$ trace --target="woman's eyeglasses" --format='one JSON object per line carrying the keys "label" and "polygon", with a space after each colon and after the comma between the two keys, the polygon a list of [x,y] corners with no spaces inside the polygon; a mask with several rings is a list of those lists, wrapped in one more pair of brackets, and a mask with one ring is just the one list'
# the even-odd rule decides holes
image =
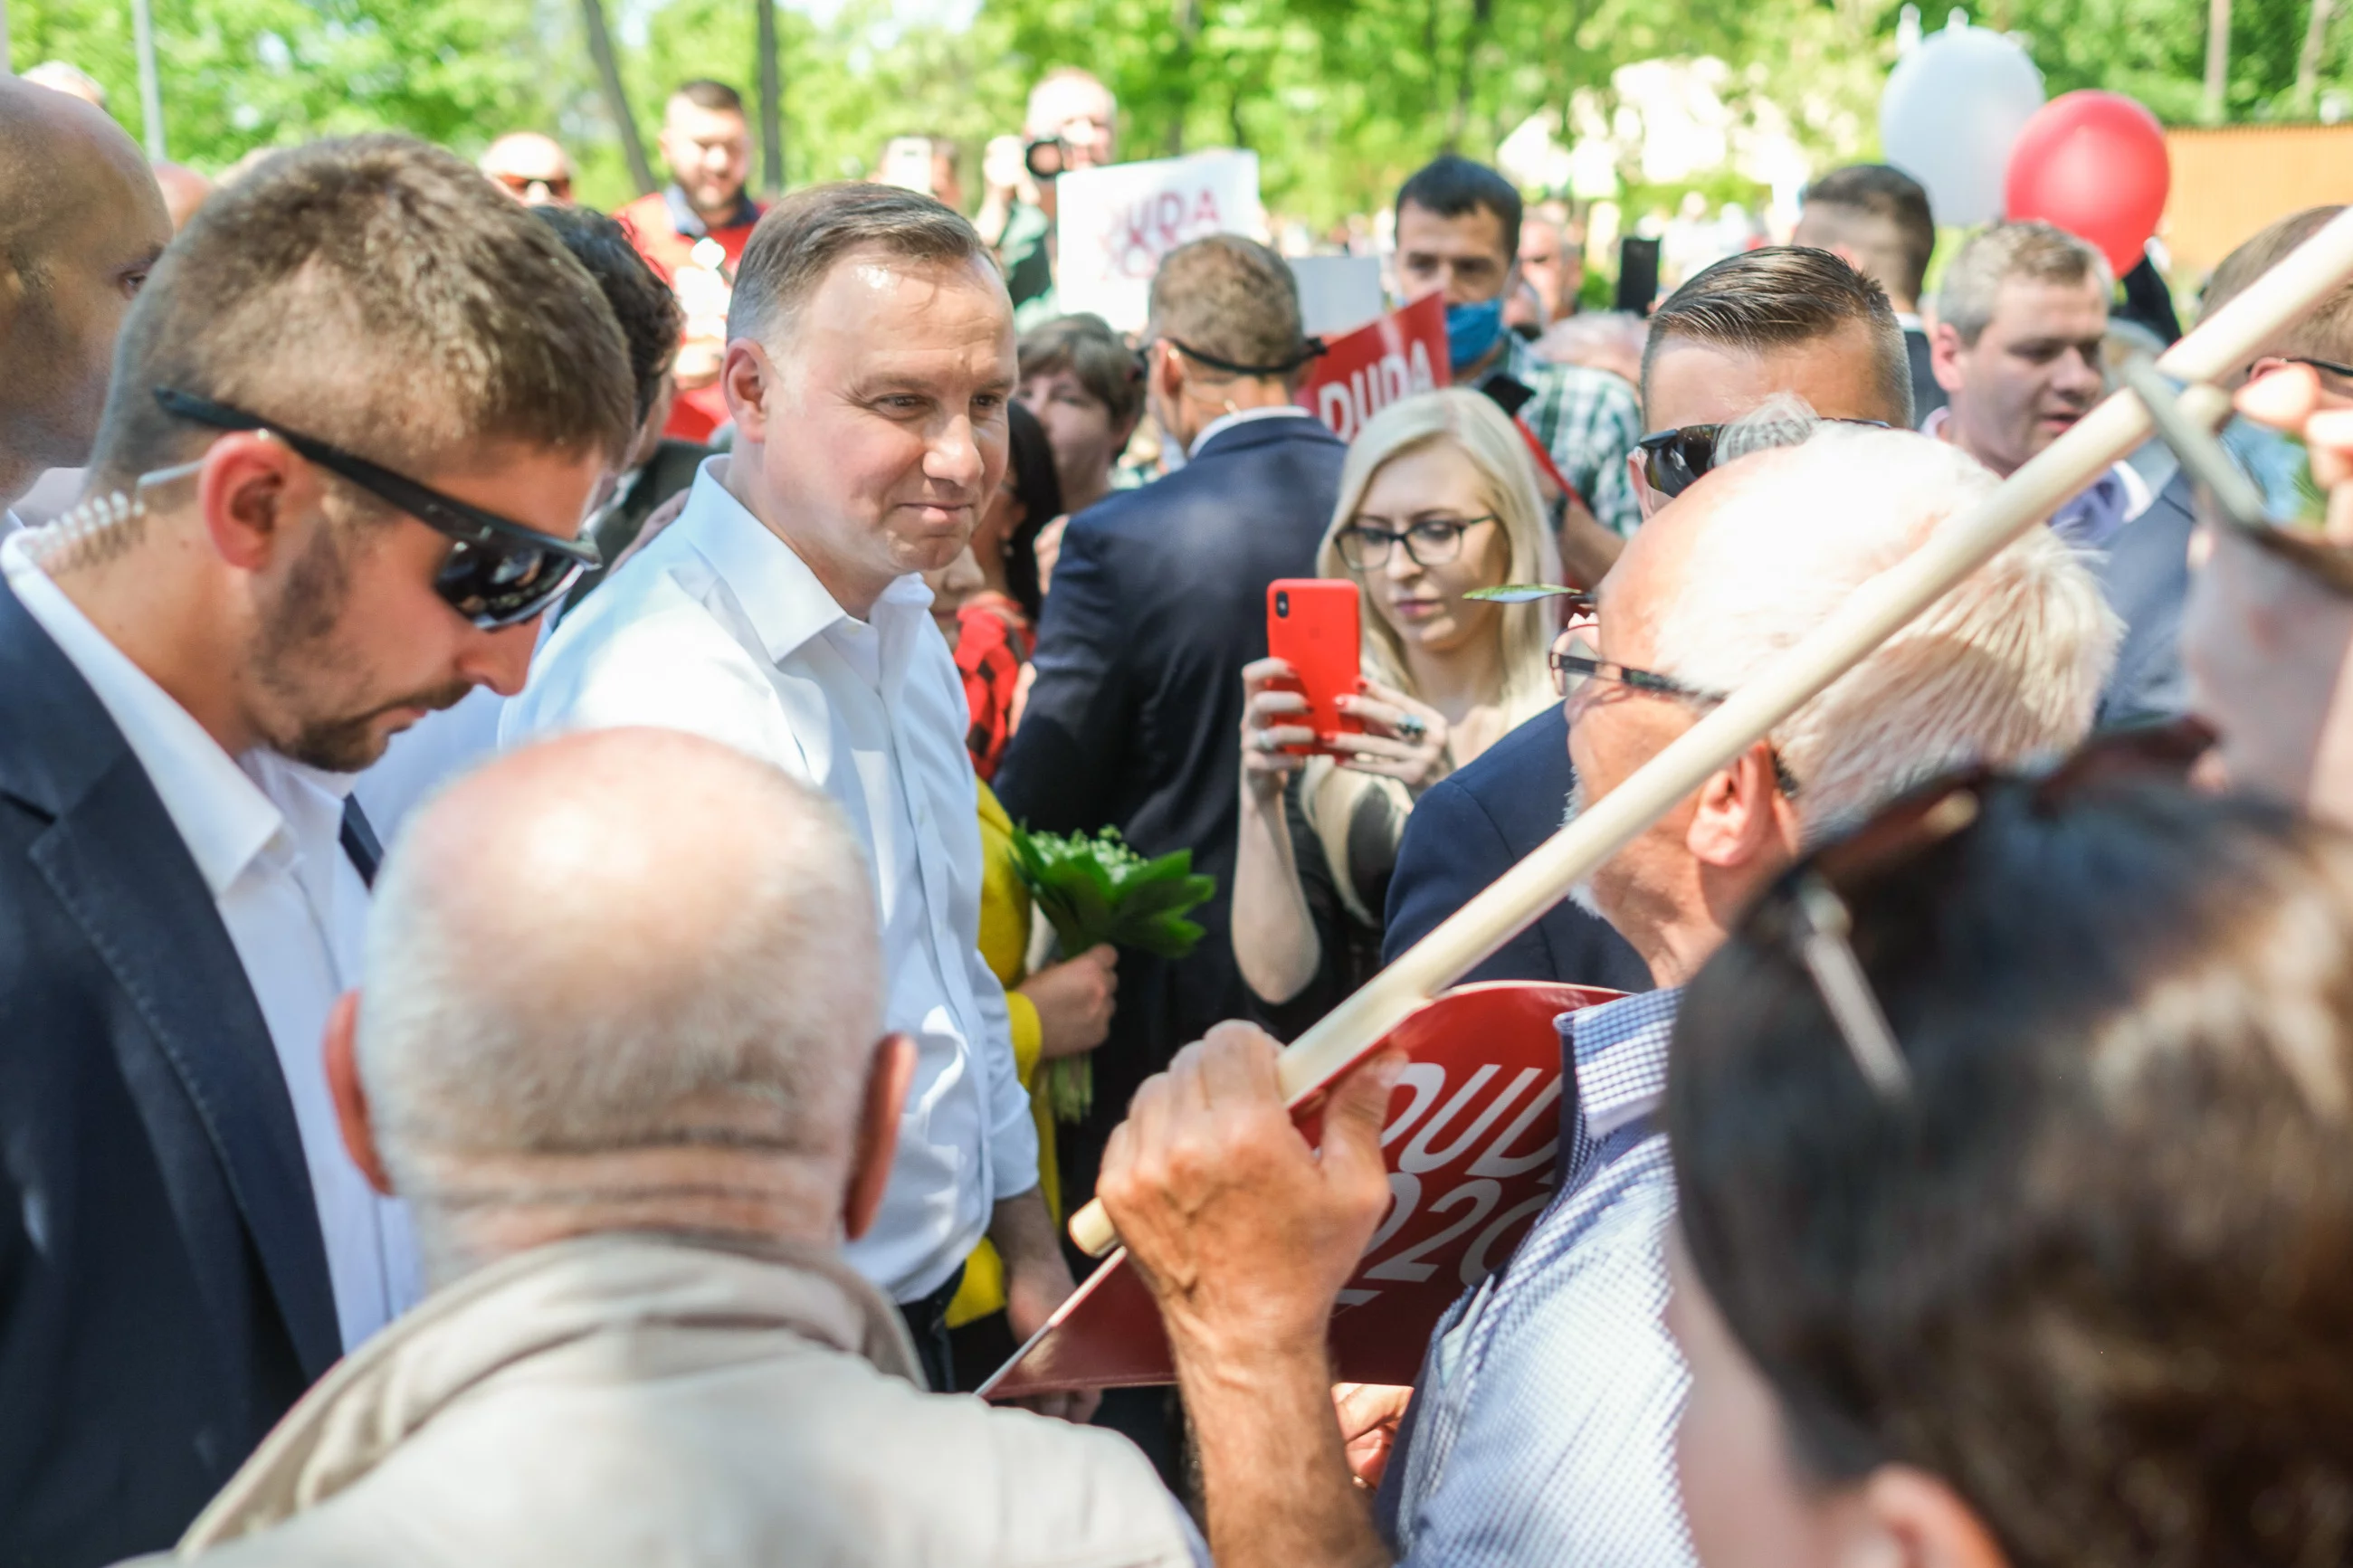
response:
{"label": "woman's eyeglasses", "polygon": [[586,570],[602,563],[593,542],[560,538],[451,498],[327,442],[295,432],[253,413],[163,386],[153,395],[167,414],[225,431],[258,431],[275,437],[293,451],[455,542],[435,578],[436,594],[478,627],[492,630],[533,619],[559,600]]}
{"label": "woman's eyeglasses", "polygon": [[1413,563],[1425,567],[1451,563],[1461,556],[1464,534],[1476,526],[1497,521],[1493,513],[1465,519],[1429,518],[1418,520],[1401,531],[1384,525],[1377,519],[1369,524],[1361,520],[1347,524],[1335,534],[1335,542],[1345,564],[1356,571],[1377,570],[1388,565],[1395,549],[1401,545]]}
{"label": "woman's eyeglasses", "polygon": [[[1710,470],[1716,461],[1717,448],[1726,424],[1693,424],[1641,436],[1637,446],[1643,458],[1645,481],[1652,490],[1668,500],[1677,496]],[[1891,427],[1883,421],[1840,418],[1821,421],[1825,423],[1883,429]]]}

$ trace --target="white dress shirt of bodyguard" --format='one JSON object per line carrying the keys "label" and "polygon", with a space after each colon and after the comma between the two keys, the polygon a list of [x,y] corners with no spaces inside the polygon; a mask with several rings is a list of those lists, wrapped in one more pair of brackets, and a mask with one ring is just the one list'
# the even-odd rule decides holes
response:
{"label": "white dress shirt of bodyguard", "polygon": [[500,731],[503,747],[566,729],[645,724],[688,730],[770,761],[825,793],[845,810],[874,875],[886,971],[885,1028],[912,1036],[919,1052],[883,1207],[870,1233],[846,1249],[853,1267],[898,1301],[916,1300],[942,1287],[987,1229],[994,1203],[1036,1186],[1038,1149],[1029,1097],[1018,1079],[1002,990],[977,953],[980,856],[973,773],[963,744],[967,704],[949,651],[929,618],[930,592],[914,574],[894,582],[862,622],[844,610],[799,556],[728,492],[714,458],[704,465],[680,520],[563,622],[541,652],[525,692],[508,705]]}

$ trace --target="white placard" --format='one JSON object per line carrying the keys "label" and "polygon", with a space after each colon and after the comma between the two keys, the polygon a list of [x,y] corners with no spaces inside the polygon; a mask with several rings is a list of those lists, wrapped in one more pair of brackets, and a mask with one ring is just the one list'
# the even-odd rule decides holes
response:
{"label": "white placard", "polygon": [[1388,305],[1383,293],[1379,258],[1367,256],[1334,255],[1292,258],[1289,263],[1298,288],[1304,332],[1314,336],[1336,337],[1359,329],[1383,314]]}
{"label": "white placard", "polygon": [[1064,313],[1094,312],[1122,332],[1140,331],[1147,321],[1149,284],[1164,256],[1188,241],[1220,232],[1254,234],[1261,227],[1256,154],[1229,149],[1183,157],[1074,171],[1057,180],[1057,300]]}

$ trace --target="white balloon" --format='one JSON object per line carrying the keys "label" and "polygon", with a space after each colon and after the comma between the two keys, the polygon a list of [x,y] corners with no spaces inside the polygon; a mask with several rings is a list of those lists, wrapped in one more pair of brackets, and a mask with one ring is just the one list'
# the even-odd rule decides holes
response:
{"label": "white balloon", "polygon": [[1990,222],[2001,215],[2005,175],[2011,147],[2026,122],[2045,100],[2042,75],[2022,48],[1997,31],[1967,26],[1956,14],[1954,22],[1900,60],[1888,79],[1879,110],[1884,160],[1919,180],[1927,192],[1936,220],[1939,225],[1971,226]]}

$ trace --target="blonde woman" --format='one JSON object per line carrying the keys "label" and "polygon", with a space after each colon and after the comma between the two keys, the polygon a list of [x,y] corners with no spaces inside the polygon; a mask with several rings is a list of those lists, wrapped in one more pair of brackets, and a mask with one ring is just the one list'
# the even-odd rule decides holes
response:
{"label": "blonde woman", "polygon": [[1283,660],[1266,658],[1246,667],[1240,832],[1231,932],[1241,972],[1275,1030],[1292,1033],[1323,1014],[1377,968],[1383,900],[1406,820],[1417,795],[1555,700],[1546,657],[1555,627],[1545,602],[1509,606],[1466,597],[1473,590],[1518,581],[1550,581],[1558,570],[1525,447],[1509,418],[1483,394],[1451,388],[1403,399],[1380,412],[1360,432],[1346,456],[1335,515],[1318,553],[1319,574],[1356,581],[1363,594],[1362,695],[1342,700],[1366,732],[1335,738],[1336,756],[1299,757],[1282,749],[1314,741]]}

